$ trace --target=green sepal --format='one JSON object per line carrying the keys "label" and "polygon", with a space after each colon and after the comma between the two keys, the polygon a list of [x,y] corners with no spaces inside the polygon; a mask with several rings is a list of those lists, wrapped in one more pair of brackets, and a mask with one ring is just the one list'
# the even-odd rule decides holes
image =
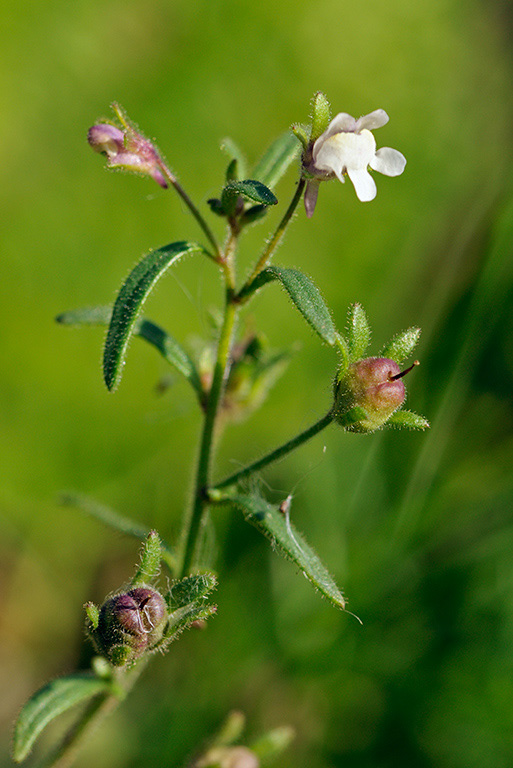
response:
{"label": "green sepal", "polygon": [[227,215],[233,215],[239,197],[254,203],[266,206],[275,205],[278,201],[276,197],[270,189],[260,181],[252,179],[247,179],[239,181],[231,181],[223,188],[221,196],[221,203]]}
{"label": "green sepal", "polygon": [[91,672],[85,672],[62,677],[52,681],[37,691],[22,708],[15,725],[13,743],[13,758],[15,762],[22,762],[29,754],[37,737],[49,723],[59,715],[78,704],[101,694],[108,695],[113,693],[112,688],[107,680],[99,678]]}
{"label": "green sepal", "polygon": [[294,304],[308,323],[321,338],[332,347],[337,343],[337,333],[329,310],[319,290],[310,277],[296,269],[273,266],[269,266],[262,271],[241,295],[241,299],[253,293],[267,283],[278,280],[286,291]]}
{"label": "green sepal", "polygon": [[88,621],[92,630],[96,630],[98,628],[99,620],[99,616],[100,612],[98,607],[92,602],[87,602],[84,607]]}
{"label": "green sepal", "polygon": [[422,430],[430,427],[429,421],[420,415],[413,412],[401,409],[392,414],[387,423],[387,425],[396,426],[394,427]]}
{"label": "green sepal", "polygon": [[[145,541],[150,533],[150,529],[138,525],[128,518],[121,515],[110,508],[88,497],[72,493],[61,494],[60,503],[66,506],[71,506],[76,508],[107,526],[117,531],[142,541]],[[177,568],[177,558],[172,548],[160,539],[161,553],[161,559],[167,566],[172,573],[175,573]]]}
{"label": "green sepal", "polygon": [[166,599],[169,610],[173,611],[197,600],[203,599],[211,593],[217,585],[217,580],[214,574],[210,573],[204,573],[187,577],[173,584]]}
{"label": "green sepal", "polygon": [[299,154],[300,146],[296,137],[291,131],[288,131],[274,141],[253,169],[252,175],[272,190],[285,173],[291,164]]}
{"label": "green sepal", "polygon": [[220,144],[221,148],[232,160],[236,160],[237,162],[239,178],[244,178],[247,174],[246,167],[247,167],[245,155],[235,141],[228,137],[225,137]]}
{"label": "green sepal", "polygon": [[291,130],[296,137],[301,143],[304,150],[308,149],[310,137],[310,133],[309,129],[305,126],[300,124],[295,124],[291,126]]}
{"label": "green sepal", "polygon": [[361,423],[361,422],[366,423],[369,418],[369,416],[366,410],[359,406],[356,406],[343,413],[339,414],[337,413],[335,417],[337,423],[344,428],[349,429],[354,428],[355,425]]}
{"label": "green sepal", "polygon": [[254,752],[262,763],[266,763],[275,759],[281,755],[290,745],[294,739],[296,734],[293,728],[289,726],[280,726],[264,734],[256,740],[249,744],[249,749]]}
{"label": "green sepal", "polygon": [[146,299],[158,280],[167,270],[171,266],[184,256],[196,252],[205,252],[203,248],[196,244],[183,241],[179,241],[152,251],[139,262],[126,279],[115,302],[104,348],[103,365],[104,379],[108,390],[114,390],[119,383],[129,341],[134,332],[137,315]]}
{"label": "green sepal", "polygon": [[131,586],[134,587],[150,583],[157,577],[160,571],[161,556],[162,550],[160,538],[156,531],[152,530],[148,535],[141,550],[140,561],[135,574],[131,582]]}
{"label": "green sepal", "polygon": [[211,746],[215,747],[224,746],[228,746],[238,741],[241,737],[245,728],[246,720],[244,713],[234,710],[228,714],[225,720],[222,724],[218,732],[211,741]]}
{"label": "green sepal", "polygon": [[347,338],[349,350],[349,358],[350,362],[355,362],[363,357],[370,343],[371,337],[371,332],[366,313],[360,304],[356,303],[349,308],[347,327]]}
{"label": "green sepal", "polygon": [[[179,342],[153,322],[143,317],[136,320],[132,333],[140,337],[156,349],[168,363],[186,378],[194,389],[201,403],[204,399],[204,393],[198,371],[194,362]],[[56,322],[64,325],[77,326],[109,326],[112,315],[112,306],[97,306],[93,307],[80,308],[62,313],[56,317]]]}
{"label": "green sepal", "polygon": [[336,334],[336,346],[338,351],[340,355],[340,363],[338,371],[338,376],[340,377],[344,375],[348,368],[349,364],[349,350],[347,342],[343,336],[338,332]]}
{"label": "green sepal", "polygon": [[310,137],[310,142],[313,143],[326,130],[331,119],[331,106],[326,96],[321,92],[317,92],[314,96],[311,103],[312,109],[312,127]]}
{"label": "green sepal", "polygon": [[226,501],[242,512],[246,520],[264,534],[282,554],[296,564],[311,583],[338,608],[345,609],[345,600],[341,591],[315,552],[306,542],[291,523],[289,517],[276,506],[270,504],[260,496],[254,495],[239,495]]}
{"label": "green sepal", "polygon": [[410,356],[418,343],[421,332],[420,328],[412,327],[393,337],[391,341],[385,345],[379,354],[380,357],[384,357],[396,361],[399,365]]}

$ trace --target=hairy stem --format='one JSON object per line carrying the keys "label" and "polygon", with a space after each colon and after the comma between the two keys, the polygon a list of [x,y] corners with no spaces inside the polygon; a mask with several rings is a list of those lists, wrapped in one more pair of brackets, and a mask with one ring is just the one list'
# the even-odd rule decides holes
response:
{"label": "hairy stem", "polygon": [[317,434],[329,425],[335,417],[331,409],[325,416],[298,435],[265,456],[233,474],[216,485],[211,491],[213,492],[235,484],[246,477],[256,472],[291,452]]}
{"label": "hairy stem", "polygon": [[209,475],[213,449],[214,433],[216,418],[226,376],[228,371],[231,346],[237,311],[237,306],[232,302],[233,293],[227,288],[227,295],[224,321],[219,340],[217,357],[211,389],[209,394],[202,435],[196,479],[195,493],[192,511],[186,524],[182,563],[180,571],[180,579],[188,574],[194,561],[205,511],[208,504],[206,493],[209,481]]}
{"label": "hairy stem", "polygon": [[306,181],[302,177],[298,183],[295,193],[288,208],[271,239],[269,240],[254,269],[239,293],[239,295],[246,293],[247,288],[266,266],[280,242],[302,196]]}
{"label": "hairy stem", "polygon": [[224,258],[217,240],[208,224],[196,206],[168,167],[162,161],[158,164],[167,179],[184,202],[202,230],[214,250],[214,254],[213,258],[215,262],[223,266]]}

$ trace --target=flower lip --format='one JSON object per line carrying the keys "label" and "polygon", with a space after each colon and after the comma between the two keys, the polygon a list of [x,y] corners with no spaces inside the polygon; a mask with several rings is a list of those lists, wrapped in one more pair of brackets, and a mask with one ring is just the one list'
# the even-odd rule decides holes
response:
{"label": "flower lip", "polygon": [[371,201],[376,195],[376,185],[368,170],[369,168],[389,176],[401,175],[407,162],[404,156],[396,150],[387,147],[376,150],[376,144],[371,131],[384,125],[390,120],[384,109],[378,109],[357,119],[346,113],[338,113],[325,130],[313,144],[309,153],[305,153],[303,161],[305,176],[309,179],[305,196],[305,206],[308,217],[312,216],[315,207],[316,197],[314,185],[335,176],[343,183],[348,175],[360,201]]}

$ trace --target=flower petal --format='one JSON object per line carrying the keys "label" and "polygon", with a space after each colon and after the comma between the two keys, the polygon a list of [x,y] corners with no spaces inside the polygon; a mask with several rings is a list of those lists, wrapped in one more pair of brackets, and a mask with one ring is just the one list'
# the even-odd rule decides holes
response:
{"label": "flower petal", "polygon": [[406,159],[399,151],[385,146],[377,151],[374,158],[369,163],[370,167],[383,174],[389,176],[397,176],[403,173],[406,163]]}
{"label": "flower petal", "polygon": [[359,118],[356,122],[356,126],[355,130],[359,132],[363,129],[373,130],[383,126],[389,121],[389,117],[383,109],[379,109]]}
{"label": "flower petal", "polygon": [[352,169],[348,169],[347,173],[354,186],[358,199],[363,202],[373,200],[376,195],[376,185],[373,178],[366,169],[360,169],[356,170]]}
{"label": "flower petal", "polygon": [[329,124],[327,130],[316,140],[314,147],[314,157],[315,155],[315,148],[320,146],[329,138],[337,133],[344,132],[354,132],[356,127],[356,119],[347,113],[338,113]]}
{"label": "flower petal", "polygon": [[304,202],[306,214],[308,218],[311,218],[314,212],[316,204],[320,182],[317,180],[311,180],[307,182],[304,198]]}

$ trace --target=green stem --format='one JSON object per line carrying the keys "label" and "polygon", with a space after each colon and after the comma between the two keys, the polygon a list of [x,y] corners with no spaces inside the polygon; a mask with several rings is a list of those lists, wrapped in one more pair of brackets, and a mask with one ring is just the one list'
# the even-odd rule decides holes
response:
{"label": "green stem", "polygon": [[194,561],[205,510],[208,504],[206,490],[208,486],[213,447],[215,422],[229,365],[232,338],[237,312],[237,307],[233,302],[233,291],[227,287],[226,294],[226,302],[224,322],[219,340],[217,357],[211,389],[209,394],[203,429],[196,479],[195,493],[192,511],[186,523],[183,557],[180,573],[181,579],[188,574]]}
{"label": "green stem", "polygon": [[246,293],[245,300],[248,296],[247,289],[250,285],[265,267],[283,238],[286,229],[294,213],[303,193],[305,185],[305,179],[301,178],[298,183],[295,193],[288,208],[271,239],[268,242],[253,271],[239,293],[239,296]]}
{"label": "green stem", "polygon": [[270,453],[218,483],[212,490],[214,492],[221,489],[235,484],[244,478],[256,472],[286,455],[313,437],[329,425],[334,419],[334,415],[331,409],[326,415],[307,429]]}
{"label": "green stem", "polygon": [[191,199],[168,167],[161,160],[159,167],[175,190],[187,206],[208,240],[214,250],[214,261],[222,266],[225,260],[222,253],[219,245],[211,229]]}

